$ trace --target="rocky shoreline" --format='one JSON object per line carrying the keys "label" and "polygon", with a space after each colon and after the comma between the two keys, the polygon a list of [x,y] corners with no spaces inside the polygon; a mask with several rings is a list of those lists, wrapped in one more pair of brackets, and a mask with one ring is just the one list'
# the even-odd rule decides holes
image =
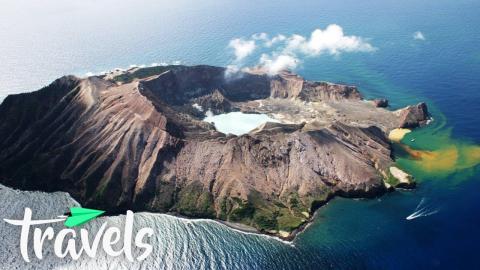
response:
{"label": "rocky shoreline", "polygon": [[[429,117],[426,105],[422,103],[394,111],[387,110],[388,100],[366,102],[355,86],[309,81],[287,71],[271,76],[260,71],[239,73],[232,77],[225,77],[226,68],[207,66],[160,66],[113,73],[80,79],[73,76],[62,77],[40,91],[8,96],[0,106],[0,183],[25,190],[66,191],[84,206],[103,209],[113,213],[128,210],[170,213],[196,218],[202,217],[250,226],[261,232],[290,240],[310,222],[316,210],[335,196],[358,198],[375,197],[394,189],[415,186],[413,181],[394,168],[391,143],[386,134],[398,128],[415,128],[426,124]],[[236,111],[267,114],[280,123],[267,123],[241,136],[220,133],[211,123],[202,121],[207,110],[216,114]]]}

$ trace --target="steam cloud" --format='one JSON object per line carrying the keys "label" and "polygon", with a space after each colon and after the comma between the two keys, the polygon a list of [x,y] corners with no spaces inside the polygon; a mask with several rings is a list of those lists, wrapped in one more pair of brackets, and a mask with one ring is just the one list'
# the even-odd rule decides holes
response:
{"label": "steam cloud", "polygon": [[230,41],[229,46],[230,47],[234,50],[235,57],[236,57],[235,61],[240,61],[251,54],[255,50],[256,46],[255,41],[251,40],[245,40],[238,38],[237,38]]}
{"label": "steam cloud", "polygon": [[323,29],[316,29],[308,36],[304,36],[296,34],[289,36],[281,34],[271,37],[266,33],[257,33],[253,35],[248,39],[238,38],[232,39],[228,46],[233,49],[235,56],[235,60],[228,68],[229,72],[234,72],[240,70],[243,66],[243,61],[256,50],[261,48],[270,50],[266,53],[262,53],[257,62],[258,66],[267,71],[270,75],[274,75],[283,70],[288,69],[293,70],[299,66],[305,57],[317,57],[324,54],[333,55],[338,55],[349,52],[371,52],[377,49],[362,37],[352,35],[347,36],[339,25],[332,24]]}

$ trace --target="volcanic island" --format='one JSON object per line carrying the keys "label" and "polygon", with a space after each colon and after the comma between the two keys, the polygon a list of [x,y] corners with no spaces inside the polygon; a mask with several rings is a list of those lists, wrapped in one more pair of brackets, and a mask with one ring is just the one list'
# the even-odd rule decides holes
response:
{"label": "volcanic island", "polygon": [[[395,166],[392,141],[400,139],[405,130],[424,126],[429,120],[427,105],[421,103],[396,110],[389,110],[387,99],[365,100],[355,86],[306,80],[287,70],[272,76],[258,68],[227,75],[227,68],[202,65],[194,66],[173,65],[131,69],[83,78],[64,76],[38,91],[7,96],[0,106],[0,183],[22,190],[65,191],[85,207],[102,209],[113,214],[123,213],[127,210],[168,213],[187,217],[216,219],[236,228],[250,229],[289,240],[312,220],[316,210],[336,196],[355,198],[372,198],[398,188],[411,188],[415,186],[414,178]],[[264,123],[247,133],[238,136],[219,132],[213,124],[203,120],[208,112],[215,115],[233,112],[267,115],[277,121]]]}

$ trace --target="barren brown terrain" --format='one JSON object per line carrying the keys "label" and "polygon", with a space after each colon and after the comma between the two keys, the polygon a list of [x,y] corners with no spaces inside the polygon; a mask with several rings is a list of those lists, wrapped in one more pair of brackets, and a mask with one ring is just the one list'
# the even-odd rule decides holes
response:
{"label": "barren brown terrain", "polygon": [[[314,211],[334,196],[355,197],[374,197],[396,187],[411,187],[415,182],[395,178],[391,172],[394,165],[391,145],[385,134],[395,128],[404,127],[412,128],[426,124],[429,112],[423,103],[395,111],[384,108],[385,103],[364,100],[356,87],[329,83],[308,81],[290,72],[269,76],[260,72],[239,74],[231,78],[225,78],[225,68],[208,66],[162,66],[114,73],[80,79],[73,76],[62,77],[46,87],[35,92],[8,96],[0,106],[0,182],[13,187],[30,190],[67,191],[85,207],[97,207],[117,214],[127,209],[176,213],[191,217],[205,217],[245,224],[263,232],[287,238],[310,219]],[[213,124],[202,121],[207,109],[216,114],[233,111],[267,114],[281,122],[263,124],[247,134],[239,136],[218,132]]]}

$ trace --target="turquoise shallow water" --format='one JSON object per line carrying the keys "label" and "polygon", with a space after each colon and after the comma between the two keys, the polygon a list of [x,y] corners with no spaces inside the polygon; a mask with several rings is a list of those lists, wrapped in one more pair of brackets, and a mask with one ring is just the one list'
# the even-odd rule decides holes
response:
{"label": "turquoise shallow water", "polygon": [[[313,30],[335,23],[343,27],[345,34],[365,37],[378,50],[368,53],[347,53],[336,56],[324,55],[304,59],[297,72],[308,79],[341,82],[357,85],[367,97],[389,97],[393,109],[423,100],[428,102],[435,120],[432,126],[412,134],[417,140],[414,146],[424,148],[437,144],[439,138],[450,132],[448,142],[468,142],[475,145],[480,144],[480,128],[478,124],[480,89],[480,16],[480,2],[472,0],[448,1],[382,1],[378,0],[356,1],[257,1],[253,5],[241,1],[204,2],[196,4],[180,1],[173,3],[166,1],[85,1],[79,2],[49,1],[39,4],[21,0],[3,3],[0,15],[0,98],[7,94],[34,90],[64,74],[84,74],[137,64],[180,61],[186,64],[228,65],[234,58],[227,46],[231,38],[249,36],[256,33],[309,35]],[[193,239],[184,245],[202,243],[206,248],[194,253],[212,268],[222,268],[222,257],[235,264],[236,269],[402,269],[406,268],[471,269],[480,268],[476,250],[480,237],[480,205],[478,197],[480,172],[478,166],[441,173],[425,172],[412,165],[408,159],[400,159],[399,163],[416,173],[419,184],[416,190],[391,193],[374,200],[335,199],[319,211],[317,220],[294,241],[295,248],[260,238],[234,237],[225,228],[219,231],[222,242],[212,241],[207,230],[192,234]],[[439,212],[411,220],[404,219],[414,211],[422,199],[428,209]],[[195,269],[195,260],[187,260],[174,256],[167,256],[157,263],[168,265],[188,261],[183,267]],[[413,40],[414,31],[422,31],[426,40]],[[259,56],[254,54],[246,62],[252,64]]]}

